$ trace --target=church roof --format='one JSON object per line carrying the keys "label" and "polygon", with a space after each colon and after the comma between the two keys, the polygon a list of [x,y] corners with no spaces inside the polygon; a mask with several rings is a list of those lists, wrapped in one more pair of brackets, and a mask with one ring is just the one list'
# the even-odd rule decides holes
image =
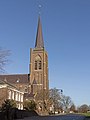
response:
{"label": "church roof", "polygon": [[24,83],[22,84],[30,82],[29,81],[29,74],[15,74],[13,75],[0,75],[0,80],[6,81],[12,84],[20,83]]}
{"label": "church roof", "polygon": [[40,17],[39,15],[38,24],[37,32],[36,39],[35,48],[44,48],[44,44],[42,32],[42,25],[41,24]]}

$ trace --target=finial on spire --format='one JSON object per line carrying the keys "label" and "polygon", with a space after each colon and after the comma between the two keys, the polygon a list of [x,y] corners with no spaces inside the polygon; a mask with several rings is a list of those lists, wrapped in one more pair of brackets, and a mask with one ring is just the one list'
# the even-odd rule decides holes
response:
{"label": "finial on spire", "polygon": [[39,16],[41,13],[41,7],[42,7],[40,3],[38,7],[39,7]]}

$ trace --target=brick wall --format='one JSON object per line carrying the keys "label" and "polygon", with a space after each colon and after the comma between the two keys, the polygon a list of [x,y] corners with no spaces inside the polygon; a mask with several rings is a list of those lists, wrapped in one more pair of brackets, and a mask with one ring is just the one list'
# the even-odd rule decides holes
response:
{"label": "brick wall", "polygon": [[0,106],[1,106],[3,102],[7,97],[7,88],[0,88]]}

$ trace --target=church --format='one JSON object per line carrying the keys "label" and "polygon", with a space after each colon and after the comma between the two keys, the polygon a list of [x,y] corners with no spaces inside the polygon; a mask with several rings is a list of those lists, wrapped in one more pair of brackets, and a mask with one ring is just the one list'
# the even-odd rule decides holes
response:
{"label": "church", "polygon": [[[37,95],[39,96],[39,94],[43,94],[44,96],[44,93],[49,91],[49,87],[48,72],[48,55],[45,49],[44,44],[43,36],[42,32],[42,28],[40,16],[38,18],[38,23],[36,37],[35,47],[30,49],[30,58],[29,71],[31,71],[27,74],[14,74],[0,75],[0,80],[9,83],[14,86],[20,91],[24,93],[24,97],[25,101],[27,99],[35,99],[33,100],[37,99],[34,97]],[[39,97],[37,98],[39,99]]]}

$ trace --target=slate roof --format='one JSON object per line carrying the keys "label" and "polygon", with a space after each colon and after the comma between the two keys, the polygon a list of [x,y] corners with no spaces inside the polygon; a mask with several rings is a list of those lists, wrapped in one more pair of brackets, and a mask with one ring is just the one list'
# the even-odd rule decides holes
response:
{"label": "slate roof", "polygon": [[37,32],[36,39],[35,48],[44,48],[44,44],[42,32],[42,25],[41,24],[40,17],[39,15],[38,24]]}
{"label": "slate roof", "polygon": [[15,86],[3,80],[0,80],[0,85],[7,85],[8,88],[8,86],[16,89],[17,89]]}
{"label": "slate roof", "polygon": [[24,98],[34,98],[35,94],[31,93],[24,93]]}
{"label": "slate roof", "polygon": [[29,82],[29,74],[15,74],[13,75],[0,75],[0,80],[3,80],[8,82],[12,84],[16,84],[18,82],[24,84]]}

